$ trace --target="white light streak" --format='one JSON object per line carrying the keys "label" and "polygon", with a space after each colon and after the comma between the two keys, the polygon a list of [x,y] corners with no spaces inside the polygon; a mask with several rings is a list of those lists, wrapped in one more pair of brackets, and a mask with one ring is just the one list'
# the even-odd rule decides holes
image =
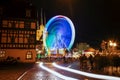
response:
{"label": "white light streak", "polygon": [[39,66],[43,69],[49,72],[62,79],[67,80],[78,80],[78,79],[65,76],[59,73],[48,68],[44,66],[43,67],[43,62],[41,62]]}
{"label": "white light streak", "polygon": [[120,80],[120,78],[118,77],[109,76],[96,74],[90,73],[85,72],[76,70],[75,69],[71,69],[67,67],[60,66],[55,63],[53,63],[53,66],[58,68],[61,69],[72,72],[78,74],[85,76],[99,79],[112,80]]}

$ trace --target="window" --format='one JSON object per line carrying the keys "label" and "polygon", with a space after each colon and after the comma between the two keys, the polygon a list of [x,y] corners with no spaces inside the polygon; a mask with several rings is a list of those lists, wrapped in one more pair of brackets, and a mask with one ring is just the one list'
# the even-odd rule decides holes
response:
{"label": "window", "polygon": [[26,59],[32,59],[32,55],[33,56],[31,51],[28,51],[26,55]]}
{"label": "window", "polygon": [[15,25],[16,28],[20,27],[19,26],[18,21]]}
{"label": "window", "polygon": [[31,17],[31,10],[27,9],[26,12],[26,17]]}
{"label": "window", "polygon": [[3,46],[3,44],[0,45],[2,48]]}
{"label": "window", "polygon": [[8,21],[7,20],[3,20],[2,23],[3,27],[7,27],[8,25]]}
{"label": "window", "polygon": [[15,43],[18,43],[18,37],[15,38]]}
{"label": "window", "polygon": [[5,56],[5,52],[6,54],[5,50],[0,50],[0,58],[4,58]]}
{"label": "window", "polygon": [[24,38],[24,43],[28,43],[28,39],[26,38]]}
{"label": "window", "polygon": [[33,34],[37,33],[35,32],[34,30]]}
{"label": "window", "polygon": [[19,45],[19,49],[20,47],[22,45]]}
{"label": "window", "polygon": [[20,28],[24,28],[24,21],[20,21],[20,25],[19,23],[20,27],[19,25]]}
{"label": "window", "polygon": [[29,40],[30,43],[34,43],[35,39],[35,35],[30,35]]}
{"label": "window", "polygon": [[15,37],[13,35],[11,38],[11,43],[14,43],[15,41]]}
{"label": "window", "polygon": [[36,26],[35,22],[31,22],[31,28],[34,29],[35,29]]}
{"label": "window", "polygon": [[2,36],[5,37],[8,35],[6,33],[2,33]]}
{"label": "window", "polygon": [[6,44],[4,46],[6,49]]}
{"label": "window", "polygon": [[25,28],[30,28],[31,27],[31,23],[29,22],[25,22]]}
{"label": "window", "polygon": [[12,23],[11,21],[12,27],[13,28],[17,27],[16,26],[16,22],[14,20]]}
{"label": "window", "polygon": [[1,41],[2,43],[6,43],[6,39],[7,41],[6,37],[2,37]]}
{"label": "window", "polygon": [[7,44],[7,47],[9,47],[9,44]]}
{"label": "window", "polygon": [[12,44],[10,44],[10,48],[12,48]]}
{"label": "window", "polygon": [[21,37],[19,37],[19,43],[23,43],[23,38]]}
{"label": "window", "polygon": [[12,25],[10,21],[8,24],[8,28],[9,26],[11,29]]}
{"label": "window", "polygon": [[15,47],[15,45],[12,46]]}

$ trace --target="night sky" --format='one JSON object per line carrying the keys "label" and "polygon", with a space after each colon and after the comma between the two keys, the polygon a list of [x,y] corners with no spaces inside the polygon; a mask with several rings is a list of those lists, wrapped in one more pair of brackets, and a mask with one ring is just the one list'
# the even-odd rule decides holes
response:
{"label": "night sky", "polygon": [[[76,32],[75,44],[78,43],[82,42],[86,42],[91,45],[89,46],[98,47],[102,41],[103,40],[111,40],[109,39],[117,40],[119,43],[120,37],[120,1],[118,0],[31,0],[32,5],[33,5],[39,10],[41,10],[42,7],[45,13],[47,22],[51,17],[52,17],[56,15],[64,15],[70,18],[74,24]],[[26,1],[30,2],[28,0],[24,0],[22,1]],[[15,0],[10,0],[13,1]],[[17,0],[19,1],[21,0]]]}

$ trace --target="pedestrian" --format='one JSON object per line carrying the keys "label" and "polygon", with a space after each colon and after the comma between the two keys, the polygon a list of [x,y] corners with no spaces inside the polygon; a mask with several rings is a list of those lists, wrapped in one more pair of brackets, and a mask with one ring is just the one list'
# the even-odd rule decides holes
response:
{"label": "pedestrian", "polygon": [[91,67],[91,69],[93,69],[93,65],[94,59],[93,61],[93,57],[90,53],[89,59],[88,57]]}

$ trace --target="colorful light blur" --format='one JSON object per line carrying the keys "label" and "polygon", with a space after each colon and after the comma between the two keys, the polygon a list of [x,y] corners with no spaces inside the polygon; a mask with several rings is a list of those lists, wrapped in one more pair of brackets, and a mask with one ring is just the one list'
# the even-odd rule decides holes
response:
{"label": "colorful light blur", "polygon": [[39,65],[41,68],[47,71],[60,78],[66,80],[77,80],[79,79],[69,77],[61,74],[48,68],[43,65],[43,63],[42,61]]}
{"label": "colorful light blur", "polygon": [[57,68],[61,69],[72,72],[78,74],[89,77],[94,78],[105,80],[120,80],[120,78],[118,77],[109,76],[96,74],[90,73],[85,72],[73,69],[72,69],[68,67],[66,67],[60,66],[55,63],[53,63],[53,66]]}
{"label": "colorful light blur", "polygon": [[75,31],[74,26],[72,22],[68,17],[62,15],[59,15],[55,16],[48,21],[45,27],[45,30],[43,35],[44,39],[43,38],[44,44],[44,45],[47,51],[48,51],[48,49],[52,50],[57,49],[65,49],[70,50],[74,42],[75,36]]}

